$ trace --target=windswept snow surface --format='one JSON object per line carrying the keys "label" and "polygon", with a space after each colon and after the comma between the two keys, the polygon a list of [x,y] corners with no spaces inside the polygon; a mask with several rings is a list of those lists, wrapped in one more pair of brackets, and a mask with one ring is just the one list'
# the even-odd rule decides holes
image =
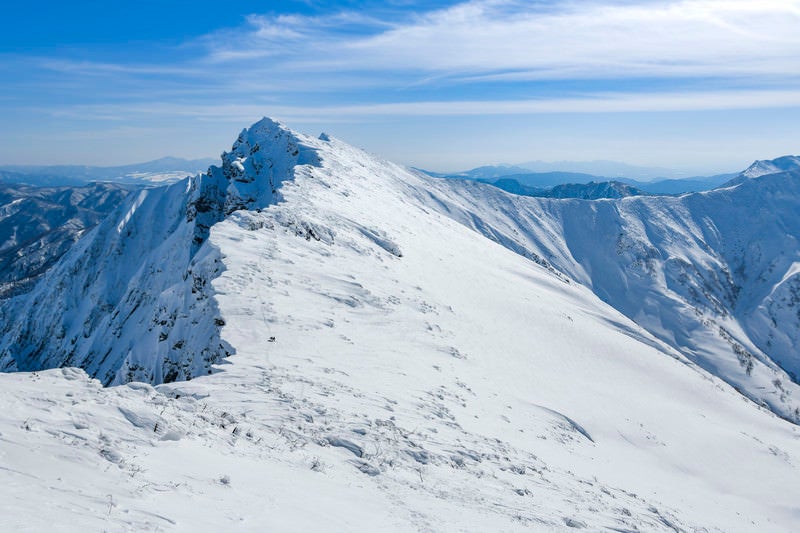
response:
{"label": "windswept snow surface", "polygon": [[[157,385],[134,383],[105,388],[78,368],[0,374],[0,522],[4,529],[54,530],[431,531],[553,531],[575,528],[616,531],[793,531],[800,519],[800,429],[750,401],[621,314],[533,252],[491,231],[479,214],[467,222],[457,208],[473,198],[462,190],[382,161],[331,138],[310,139],[265,119],[243,134],[219,170],[197,182],[150,190],[132,214],[133,202],[84,239],[87,251],[131,213],[119,234],[125,266],[156,264],[135,241],[148,240],[152,250],[182,249],[180,259],[128,281],[148,294],[139,305],[148,319],[168,293],[174,295],[174,309],[187,326],[161,329],[171,343],[210,317],[232,355],[214,366],[218,371],[186,381]],[[87,283],[52,272],[39,285],[76,284],[66,292],[34,292],[49,306],[78,300],[66,295]],[[198,306],[191,274],[200,262],[218,267],[202,270],[204,304]],[[207,228],[185,218],[190,205],[203,207]],[[140,234],[145,219],[165,233]],[[61,264],[76,265],[77,252],[70,252]]]}

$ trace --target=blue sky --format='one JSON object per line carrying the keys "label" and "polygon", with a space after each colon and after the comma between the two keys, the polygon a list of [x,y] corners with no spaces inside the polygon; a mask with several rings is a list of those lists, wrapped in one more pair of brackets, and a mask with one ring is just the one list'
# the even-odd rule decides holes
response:
{"label": "blue sky", "polygon": [[663,1],[589,0],[553,1],[479,0],[467,2],[345,1],[230,2],[143,0],[116,4],[100,1],[16,3],[3,8],[8,24],[0,34],[0,164],[122,164],[171,155],[187,157],[214,156],[228,147],[241,129],[266,114],[308,134],[324,131],[397,162],[438,170],[455,170],[497,162],[610,159],[702,173],[740,169],[753,159],[800,153],[800,0],[677,0]]}

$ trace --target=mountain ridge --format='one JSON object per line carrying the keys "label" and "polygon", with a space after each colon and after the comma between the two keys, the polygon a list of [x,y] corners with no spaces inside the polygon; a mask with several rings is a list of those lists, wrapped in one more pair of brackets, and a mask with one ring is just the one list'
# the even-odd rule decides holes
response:
{"label": "mountain ridge", "polygon": [[[73,247],[29,294],[0,304],[4,317],[15,317],[13,337],[22,346],[60,341],[47,323],[70,315],[66,346],[75,332],[87,371],[70,368],[0,374],[3,452],[15,469],[0,469],[0,491],[11,504],[8,522],[38,528],[65,521],[85,529],[223,529],[233,524],[279,530],[368,529],[378,522],[389,531],[583,529],[637,531],[791,531],[797,517],[799,448],[798,428],[751,401],[688,355],[600,299],[616,296],[609,279],[647,288],[650,270],[660,272],[658,246],[673,244],[685,253],[663,256],[687,262],[684,295],[693,287],[709,309],[722,300],[692,276],[713,228],[683,217],[687,200],[705,205],[701,195],[670,199],[643,197],[596,201],[523,198],[479,183],[433,179],[371,156],[330,136],[308,137],[270,121],[262,121],[240,134],[219,168],[174,185],[141,190]],[[604,277],[587,251],[601,250],[608,235],[620,278]],[[753,369],[743,391],[758,399],[758,388],[773,375],[754,351]],[[720,204],[764,183],[755,181],[710,195]],[[654,238],[668,215],[691,230]],[[747,376],[730,344],[716,359]],[[191,359],[203,347],[212,349],[209,359]],[[763,197],[780,200],[776,181]],[[95,300],[112,289],[111,301]],[[24,340],[15,331],[28,327]]]}
{"label": "mountain ridge", "polygon": [[[589,202],[511,196],[499,190],[487,197],[487,190],[470,182],[438,182],[449,197],[451,187],[460,189],[460,200],[450,201],[444,209],[477,231],[511,249],[539,258],[542,262],[592,289],[599,297],[713,373],[732,383],[755,401],[765,403],[792,421],[800,420],[800,413],[791,392],[798,389],[796,378],[800,362],[795,356],[800,322],[792,313],[797,292],[791,266],[800,253],[796,245],[800,231],[793,216],[800,198],[800,173],[771,174],[728,188],[673,197],[637,197]],[[769,209],[760,206],[760,217],[745,225],[754,205],[770,205]],[[752,383],[752,365],[757,366],[758,384]],[[752,291],[741,290],[749,277]],[[782,286],[784,293],[772,293],[773,287]],[[737,315],[736,306],[745,306]]]}
{"label": "mountain ridge", "polygon": [[[295,143],[294,138],[284,127],[266,119],[243,131],[230,151],[223,154],[221,167],[211,166],[209,173],[162,188],[138,190],[66,254],[22,302],[18,299],[4,302],[18,318],[2,324],[0,351],[1,370],[36,370],[46,367],[81,366],[107,385],[135,380],[159,383],[209,373],[212,364],[231,352],[229,347],[218,340],[222,322],[210,295],[209,276],[221,269],[218,253],[205,244],[211,227],[236,209],[263,207],[274,201],[276,188],[303,154]],[[87,256],[103,266],[96,271],[80,268]],[[269,141],[263,153],[257,139]],[[48,306],[37,305],[42,300],[50,302]],[[168,334],[175,330],[171,343]],[[187,314],[185,308],[197,311]]]}

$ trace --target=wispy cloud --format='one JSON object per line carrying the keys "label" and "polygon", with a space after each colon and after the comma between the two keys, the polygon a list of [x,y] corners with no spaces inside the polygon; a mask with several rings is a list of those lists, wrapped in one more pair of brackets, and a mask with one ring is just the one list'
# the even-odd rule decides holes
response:
{"label": "wispy cloud", "polygon": [[80,60],[41,58],[36,58],[36,62],[41,68],[58,72],[79,75],[121,75],[119,74],[170,76],[201,76],[207,73],[207,69],[202,69],[198,66],[180,65],[145,64],[126,64]]}
{"label": "wispy cloud", "polygon": [[[297,124],[385,122],[417,124],[493,123],[498,136],[516,116],[540,115],[554,124],[558,113],[567,115],[563,143],[572,145],[574,125],[624,123],[623,133],[652,123],[652,114],[637,123],[633,113],[661,113],[656,119],[668,123],[669,112],[740,110],[739,115],[779,115],[785,128],[778,133],[787,146],[798,141],[796,126],[800,100],[800,0],[467,0],[445,8],[422,10],[413,6],[341,11],[310,9],[313,14],[252,14],[242,17],[240,25],[173,42],[128,43],[123,36],[110,51],[99,45],[77,45],[0,55],[0,103],[5,132],[22,127],[41,130],[41,138],[52,139],[54,126],[79,131],[111,131],[132,122],[138,127],[189,124],[180,135],[187,145],[211,145],[210,127],[235,128],[266,114]],[[0,154],[15,158],[22,141],[7,132]],[[161,149],[155,128],[139,142]],[[448,136],[467,136],[457,127],[442,127]],[[695,129],[707,127],[702,117],[695,120]],[[681,123],[680,138],[692,134]],[[110,150],[129,141],[109,142]],[[731,131],[720,125],[716,133]],[[653,152],[662,153],[663,142]]]}
{"label": "wispy cloud", "polygon": [[[242,27],[225,29],[197,38],[181,47],[181,54],[150,57],[150,62],[115,62],[80,58],[34,58],[24,63],[68,77],[79,84],[84,76],[109,78],[109,97],[129,89],[137,80],[156,79],[147,87],[159,95],[165,87],[182,85],[195,94],[204,87],[210,97],[253,95],[330,94],[335,98],[359,100],[367,90],[383,87],[393,90],[419,90],[420,97],[404,94],[404,99],[430,99],[424,88],[458,92],[458,87],[491,85],[495,98],[518,99],[526,93],[540,95],[536,82],[572,81],[605,83],[610,80],[713,80],[706,89],[745,83],[749,89],[761,89],[778,82],[800,87],[800,0],[657,0],[633,3],[616,0],[576,0],[556,3],[509,0],[474,0],[430,12],[408,13],[400,20],[384,20],[366,13],[341,12],[324,16],[277,15],[249,15]],[[369,95],[370,101],[386,99],[376,92]]]}
{"label": "wispy cloud", "polygon": [[280,43],[284,68],[312,71],[363,70],[490,76],[486,80],[579,79],[631,77],[779,75],[795,78],[800,72],[800,2],[793,0],[675,0],[632,4],[615,2],[571,2],[532,8],[533,3],[510,0],[478,0],[419,15],[403,23],[382,27],[370,19],[361,21],[362,34],[336,31],[350,22],[346,13],[325,19],[302,17],[251,17],[243,33],[216,38],[209,57],[215,61],[234,60],[275,53],[276,42]]}
{"label": "wispy cloud", "polygon": [[219,63],[272,57],[285,59],[290,58],[302,58],[310,53],[320,53],[343,47],[355,34],[385,31],[396,27],[394,23],[360,13],[345,11],[325,16],[277,15],[271,16],[253,14],[246,17],[246,24],[243,28],[226,29],[200,38],[199,42],[207,47],[209,52],[207,60],[213,63]]}
{"label": "wispy cloud", "polygon": [[463,100],[316,106],[296,105],[282,105],[278,103],[201,105],[164,103],[158,104],[95,104],[31,110],[60,118],[89,118],[97,120],[120,120],[139,119],[148,115],[163,118],[188,118],[226,122],[243,123],[266,114],[294,122],[314,122],[337,121],[346,118],[362,119],[372,117],[511,115],[569,113],[624,113],[758,109],[800,107],[800,90],[739,90],[678,93],[600,93],[568,98],[550,98],[515,100]]}

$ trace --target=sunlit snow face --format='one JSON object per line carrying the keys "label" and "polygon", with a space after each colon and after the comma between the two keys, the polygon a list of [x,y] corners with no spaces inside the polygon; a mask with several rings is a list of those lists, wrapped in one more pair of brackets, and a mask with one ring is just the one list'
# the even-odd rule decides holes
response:
{"label": "sunlit snow face", "polygon": [[[0,351],[13,341],[33,356],[71,353],[73,368],[0,375],[1,498],[11,504],[4,523],[41,529],[64,523],[82,529],[229,528],[232,523],[267,530],[420,530],[517,530],[574,528],[666,531],[697,529],[791,530],[795,522],[800,450],[794,426],[741,397],[747,394],[783,414],[798,393],[791,379],[770,384],[778,369],[752,347],[769,325],[752,318],[773,316],[784,325],[791,316],[789,292],[799,276],[787,235],[797,235],[797,173],[770,174],[711,192],[685,196],[584,200],[516,197],[485,184],[431,178],[370,156],[335,139],[316,140],[261,122],[268,139],[250,129],[209,175],[134,195],[69,250],[28,297],[0,305],[13,324],[1,323]],[[276,170],[285,164],[277,203],[225,212],[225,199],[260,181],[249,174],[255,145]],[[85,371],[104,379],[112,360],[125,364],[113,387],[104,388]],[[750,375],[736,355],[752,354]],[[121,383],[137,379],[171,384]],[[729,283],[747,279],[736,293]]]}

